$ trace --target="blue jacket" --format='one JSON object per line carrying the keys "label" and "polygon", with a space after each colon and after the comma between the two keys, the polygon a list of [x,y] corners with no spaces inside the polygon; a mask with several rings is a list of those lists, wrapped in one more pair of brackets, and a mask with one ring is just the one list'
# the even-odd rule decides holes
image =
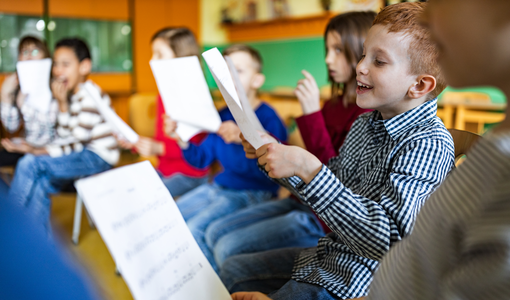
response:
{"label": "blue jacket", "polygon": [[[279,185],[273,182],[265,175],[258,168],[256,159],[247,159],[242,145],[238,144],[227,144],[216,134],[210,134],[198,145],[190,144],[189,148],[183,151],[184,156],[188,163],[197,168],[205,168],[215,161],[219,162],[223,169],[214,179],[215,183],[225,188],[240,190],[263,190],[270,191],[275,194],[278,189]],[[261,123],[264,128],[275,137],[281,141],[287,141],[287,133],[284,125],[276,113],[269,105],[262,103],[255,112]],[[225,108],[219,112],[222,122],[231,120],[235,122],[234,118],[228,108]]]}

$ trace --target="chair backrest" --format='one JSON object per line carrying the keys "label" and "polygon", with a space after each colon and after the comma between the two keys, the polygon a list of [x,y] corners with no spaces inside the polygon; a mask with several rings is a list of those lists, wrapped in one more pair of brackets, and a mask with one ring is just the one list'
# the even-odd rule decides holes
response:
{"label": "chair backrest", "polygon": [[157,94],[153,93],[139,93],[131,96],[129,100],[129,112],[130,124],[135,131],[140,135],[150,137],[154,136],[156,117],[156,100]]}
{"label": "chair backrest", "polygon": [[474,133],[466,131],[454,129],[448,129],[453,138],[455,150],[455,157],[456,163],[459,158],[468,153],[471,147],[482,137]]}
{"label": "chair backrest", "polygon": [[472,103],[490,103],[491,99],[489,95],[484,93],[478,92],[458,92],[448,91],[450,92],[445,92],[442,98],[443,103],[467,103],[465,102]]}

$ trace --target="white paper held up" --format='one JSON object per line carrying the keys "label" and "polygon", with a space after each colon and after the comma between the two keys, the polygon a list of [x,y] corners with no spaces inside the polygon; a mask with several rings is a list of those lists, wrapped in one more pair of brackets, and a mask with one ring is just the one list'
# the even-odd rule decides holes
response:
{"label": "white paper held up", "polygon": [[229,56],[225,56],[225,60],[228,66],[239,98],[242,106],[243,110],[250,121],[255,127],[255,129],[261,132],[266,132],[259,120],[250,104],[245,90],[240,80],[239,75],[232,60]]}
{"label": "white paper held up", "polygon": [[112,127],[115,132],[123,137],[132,144],[136,143],[139,139],[139,135],[128,125],[115,113],[111,107],[104,103],[98,89],[93,86],[92,82],[88,81],[82,84],[82,88],[94,99],[97,108],[100,113],[103,117]]}
{"label": "white paper held up", "polygon": [[234,83],[228,67],[226,62],[222,55],[217,48],[213,48],[209,50],[202,53],[202,55],[208,66],[211,72],[215,74],[217,80],[221,82],[225,90],[230,94],[233,99],[242,110],[242,105],[236,91]]}
{"label": "white paper held up", "polygon": [[[157,83],[158,89],[162,98],[166,113],[174,120],[178,122],[177,134],[184,140],[189,141],[183,137],[189,135],[190,129],[195,128],[196,133],[190,137],[202,131],[215,132],[218,130],[221,124],[221,119],[215,107],[202,71],[198,57],[194,56],[163,60],[151,60],[150,65]],[[185,123],[190,126],[181,125]],[[183,126],[186,130],[182,129]]]}
{"label": "white paper held up", "polygon": [[[227,91],[223,84],[224,81],[229,81],[233,88],[233,83],[230,72],[225,61],[217,49],[214,48],[203,53],[204,58],[209,66],[211,73],[233,116],[243,135],[252,146],[257,149],[266,143],[262,139],[259,132],[256,131],[255,125],[251,123],[249,118],[243,110],[239,101],[234,99],[234,94],[237,98],[237,94],[234,87],[232,91]],[[217,66],[222,61],[226,68],[211,67],[210,63]],[[223,81],[219,80],[217,76],[222,76]],[[216,74],[214,70],[221,72],[221,74]]]}
{"label": "white paper held up", "polygon": [[38,60],[20,61],[16,64],[18,77],[20,85],[21,94],[22,93],[27,95],[26,102],[29,106],[36,108],[40,112],[45,113],[49,111],[52,98],[52,93],[50,87],[50,75],[52,62],[50,58]]}
{"label": "white paper held up", "polygon": [[80,180],[75,183],[77,190],[115,261],[135,300],[188,299],[231,300],[230,295],[197,245],[172,197],[149,162],[143,162],[119,168]]}

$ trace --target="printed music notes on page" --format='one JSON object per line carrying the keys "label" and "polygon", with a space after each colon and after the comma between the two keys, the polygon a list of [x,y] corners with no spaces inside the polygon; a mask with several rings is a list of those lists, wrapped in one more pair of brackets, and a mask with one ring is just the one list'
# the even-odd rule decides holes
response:
{"label": "printed music notes on page", "polygon": [[133,297],[138,300],[193,299],[230,300],[230,295],[196,243],[183,218],[174,200],[149,162],[145,161],[140,163],[118,168],[80,180],[75,183],[76,188],[107,246],[132,293]]}

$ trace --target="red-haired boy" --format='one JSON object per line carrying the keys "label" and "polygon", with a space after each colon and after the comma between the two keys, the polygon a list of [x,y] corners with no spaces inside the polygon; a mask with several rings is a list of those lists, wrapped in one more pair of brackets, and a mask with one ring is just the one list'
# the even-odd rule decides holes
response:
{"label": "red-haired boy", "polygon": [[411,232],[418,212],[429,196],[446,177],[454,162],[453,139],[437,116],[437,96],[446,86],[435,63],[437,52],[426,31],[418,22],[426,3],[402,3],[384,8],[377,16],[364,44],[364,55],[357,67],[357,105],[375,112],[360,116],[353,125],[339,154],[325,166],[313,155],[301,148],[270,143],[256,150],[244,141],[247,157],[255,157],[271,178],[278,178],[279,183],[290,189],[314,210],[333,232],[320,239],[317,247],[308,249],[283,249],[254,254],[241,255],[228,259],[222,267],[221,276],[229,291],[260,291],[266,293],[273,299],[351,299],[365,296],[380,261],[390,247]]}

